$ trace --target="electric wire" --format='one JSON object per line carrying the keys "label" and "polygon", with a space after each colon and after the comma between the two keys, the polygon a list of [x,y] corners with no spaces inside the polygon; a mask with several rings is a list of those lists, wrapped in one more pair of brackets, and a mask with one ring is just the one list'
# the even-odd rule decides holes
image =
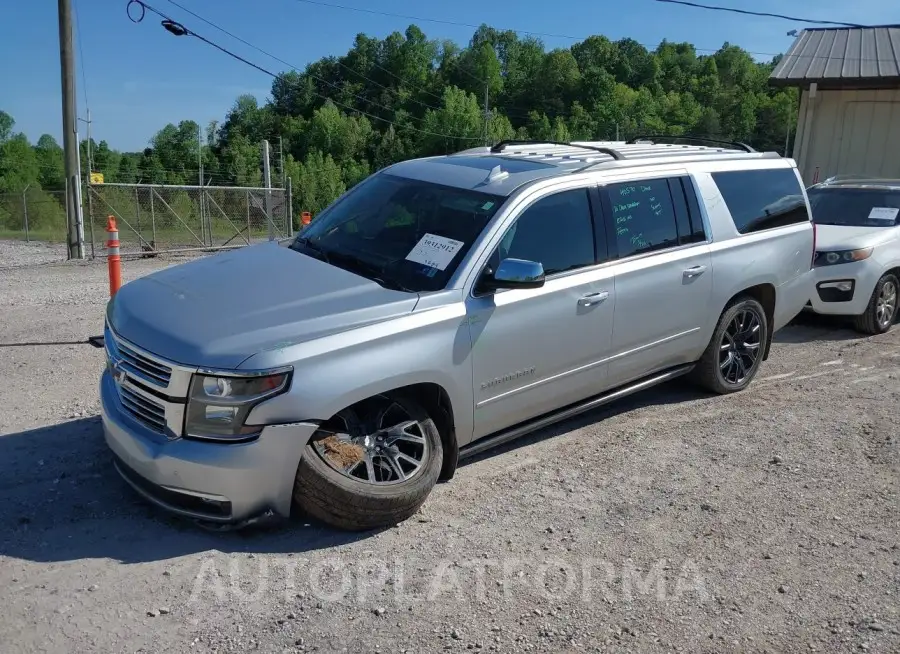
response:
{"label": "electric wire", "polygon": [[[177,36],[192,36],[217,49],[227,55],[252,67],[259,71],[277,79],[279,75],[255,63],[200,35],[142,0],[129,0],[126,9],[130,19],[136,23],[141,23],[148,10],[164,19],[160,22],[166,30]],[[372,119],[386,123],[400,130],[406,129],[425,134],[442,138],[472,141],[481,141],[484,137],[471,137],[446,134],[423,129],[410,125],[399,125],[388,119],[380,117],[342,103],[318,92],[310,90],[311,94],[328,101],[351,112],[360,114]],[[131,15],[130,8],[135,5],[141,7],[141,13],[136,19]]]}

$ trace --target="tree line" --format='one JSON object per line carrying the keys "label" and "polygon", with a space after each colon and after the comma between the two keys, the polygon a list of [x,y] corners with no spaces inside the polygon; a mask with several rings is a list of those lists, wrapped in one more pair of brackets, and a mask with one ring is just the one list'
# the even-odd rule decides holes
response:
{"label": "tree line", "polygon": [[[415,25],[381,39],[359,34],[346,55],[326,57],[308,65],[304,71],[284,71],[273,80],[270,97],[261,105],[253,95],[240,95],[223,120],[202,127],[190,119],[164,126],[141,152],[121,152],[104,141],[90,144],[93,171],[103,173],[106,182],[177,184],[198,184],[201,160],[204,184],[260,187],[262,181],[260,142],[267,138],[273,146],[273,184],[292,178],[296,211],[318,212],[349,187],[382,167],[407,158],[448,153],[504,139],[527,139],[556,141],[625,139],[642,134],[695,135],[748,142],[758,149],[782,151],[796,113],[796,89],[772,89],[766,81],[780,57],[759,64],[745,50],[727,43],[712,54],[700,55],[692,44],[663,41],[653,51],[629,38],[614,41],[594,35],[568,48],[546,49],[541,40],[482,25],[464,48],[448,40],[430,39]],[[63,151],[54,138],[45,134],[32,145],[24,134],[14,132],[14,118],[0,110],[0,195],[0,227],[13,214],[8,197],[25,192],[34,198],[64,189]],[[86,175],[89,143],[81,141],[81,161]],[[59,220],[58,210],[46,220]]]}

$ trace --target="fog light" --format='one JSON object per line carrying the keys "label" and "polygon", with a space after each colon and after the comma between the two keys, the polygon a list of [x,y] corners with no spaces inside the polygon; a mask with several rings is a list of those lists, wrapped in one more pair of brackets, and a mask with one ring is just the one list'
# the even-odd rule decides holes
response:
{"label": "fog light", "polygon": [[820,288],[833,288],[845,292],[850,292],[853,288],[853,281],[836,281],[834,282],[826,282],[819,284]]}

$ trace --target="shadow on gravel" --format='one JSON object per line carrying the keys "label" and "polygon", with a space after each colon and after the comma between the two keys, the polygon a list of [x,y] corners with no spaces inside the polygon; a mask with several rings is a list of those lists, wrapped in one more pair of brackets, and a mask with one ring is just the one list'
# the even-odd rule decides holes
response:
{"label": "shadow on gravel", "polygon": [[460,462],[461,467],[546,440],[577,429],[601,422],[606,419],[638,409],[655,406],[676,404],[708,398],[714,396],[683,379],[676,379],[671,381],[635,394],[527,435]]}
{"label": "shadow on gravel", "polygon": [[296,518],[281,526],[222,533],[209,533],[190,521],[164,513],[141,498],[119,477],[103,439],[100,417],[80,419],[24,432],[0,435],[0,551],[0,555],[38,562],[58,562],[105,557],[125,563],[151,562],[212,550],[227,553],[281,554],[329,548],[371,537],[375,532],[347,533]]}
{"label": "shadow on gravel", "polygon": [[793,319],[790,323],[774,334],[773,343],[797,344],[826,341],[854,341],[863,340],[870,337],[853,330],[851,319],[840,316],[829,316],[803,312]]}

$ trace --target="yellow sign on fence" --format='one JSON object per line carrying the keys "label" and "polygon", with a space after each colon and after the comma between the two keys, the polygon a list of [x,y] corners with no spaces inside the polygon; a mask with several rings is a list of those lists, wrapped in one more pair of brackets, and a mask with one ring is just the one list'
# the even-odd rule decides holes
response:
{"label": "yellow sign on fence", "polygon": [[104,174],[97,172],[90,172],[90,184],[104,184]]}

